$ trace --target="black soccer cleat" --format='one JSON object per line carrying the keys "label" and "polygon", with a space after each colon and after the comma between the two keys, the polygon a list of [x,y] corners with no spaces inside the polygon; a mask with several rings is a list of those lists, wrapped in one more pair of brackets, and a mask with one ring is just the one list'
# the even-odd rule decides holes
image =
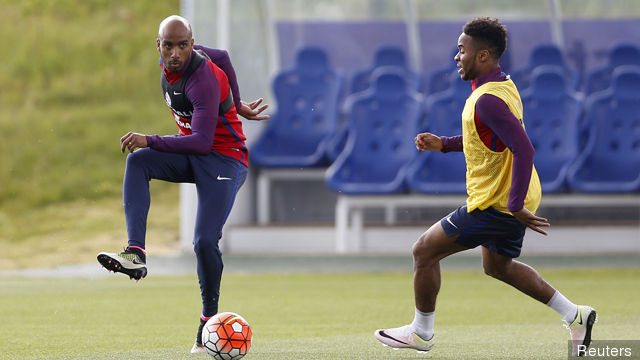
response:
{"label": "black soccer cleat", "polygon": [[108,253],[102,252],[97,255],[98,262],[109,271],[124,273],[130,277],[130,279],[134,279],[137,281],[147,276],[147,270],[145,262],[146,258],[145,254],[139,250],[128,247],[121,253]]}

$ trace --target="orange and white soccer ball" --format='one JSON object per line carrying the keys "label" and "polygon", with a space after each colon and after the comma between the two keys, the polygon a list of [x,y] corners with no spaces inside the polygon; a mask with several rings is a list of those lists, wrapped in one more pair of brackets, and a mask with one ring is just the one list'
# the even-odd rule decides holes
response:
{"label": "orange and white soccer ball", "polygon": [[203,327],[202,336],[202,343],[206,349],[207,353],[217,360],[234,360],[242,358],[247,353],[251,346],[252,332],[251,327],[243,317],[235,313],[229,312],[224,312],[216,315],[209,319]]}

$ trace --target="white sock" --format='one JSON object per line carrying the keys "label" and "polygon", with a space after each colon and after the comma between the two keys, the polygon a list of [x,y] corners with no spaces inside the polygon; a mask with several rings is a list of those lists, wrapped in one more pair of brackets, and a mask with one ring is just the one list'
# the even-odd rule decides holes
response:
{"label": "white sock", "polygon": [[411,325],[410,325],[415,333],[425,340],[428,340],[432,338],[434,333],[434,328],[435,312],[426,313],[422,312],[416,308],[415,311],[415,316],[413,321]]}
{"label": "white sock", "polygon": [[550,307],[554,310],[570,325],[577,316],[578,306],[570,301],[563,295],[557,290],[547,304]]}

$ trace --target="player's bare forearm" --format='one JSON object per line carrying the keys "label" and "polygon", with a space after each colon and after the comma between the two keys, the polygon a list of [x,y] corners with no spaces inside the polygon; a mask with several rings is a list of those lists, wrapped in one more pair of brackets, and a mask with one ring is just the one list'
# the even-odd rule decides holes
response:
{"label": "player's bare forearm", "polygon": [[431,133],[421,133],[416,136],[414,140],[417,150],[422,151],[426,150],[433,151],[442,151],[443,145],[441,138]]}
{"label": "player's bare forearm", "polygon": [[546,218],[539,217],[533,214],[526,208],[522,208],[522,209],[518,211],[512,212],[513,216],[517,218],[520,222],[524,224],[529,228],[544,235],[548,235],[546,231],[540,227],[549,227],[550,225]]}

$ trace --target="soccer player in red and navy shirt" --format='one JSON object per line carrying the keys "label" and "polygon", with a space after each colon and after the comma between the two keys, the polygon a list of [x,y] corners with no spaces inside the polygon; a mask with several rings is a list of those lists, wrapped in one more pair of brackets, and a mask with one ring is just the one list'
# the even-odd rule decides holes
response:
{"label": "soccer player in red and navy shirt", "polygon": [[150,203],[149,180],[156,179],[179,183],[184,182],[197,184],[198,206],[193,241],[203,306],[197,338],[191,352],[205,352],[200,339],[203,324],[218,312],[219,289],[223,266],[218,242],[222,235],[222,229],[232,207],[236,194],[247,176],[248,152],[239,115],[251,120],[263,120],[270,116],[261,114],[268,106],[260,104],[262,99],[249,103],[241,102],[234,70],[226,51],[195,46],[190,25],[186,19],[174,15],[163,20],[159,27],[157,46],[161,59],[163,96],[179,129],[179,134],[171,136],[146,135],[128,131],[121,139],[121,151],[129,150],[123,185],[123,198],[129,245],[122,253],[100,253],[97,260],[108,270],[123,273],[137,280],[146,277],[145,234]]}

